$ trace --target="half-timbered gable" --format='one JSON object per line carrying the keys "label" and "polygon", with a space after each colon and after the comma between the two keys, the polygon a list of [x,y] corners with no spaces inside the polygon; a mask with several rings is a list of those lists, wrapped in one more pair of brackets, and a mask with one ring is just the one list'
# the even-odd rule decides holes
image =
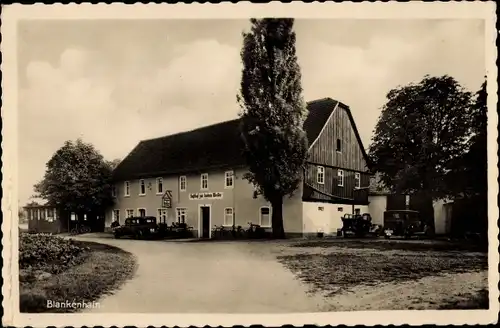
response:
{"label": "half-timbered gable", "polygon": [[[342,204],[368,204],[368,189],[371,175],[368,166],[368,159],[352,116],[349,107],[337,101],[328,98],[317,101],[315,111],[319,114],[329,116],[315,139],[310,141],[309,155],[304,172],[304,200],[316,201],[323,201]],[[309,105],[314,108],[314,102]],[[307,128],[307,119],[305,124]]]}

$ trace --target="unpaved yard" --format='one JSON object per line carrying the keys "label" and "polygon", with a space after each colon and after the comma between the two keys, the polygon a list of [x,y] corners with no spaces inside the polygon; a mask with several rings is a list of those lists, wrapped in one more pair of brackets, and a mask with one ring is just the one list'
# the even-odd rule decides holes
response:
{"label": "unpaved yard", "polygon": [[138,268],[133,278],[112,295],[99,299],[100,306],[92,312],[177,313],[270,313],[375,310],[465,308],[487,308],[484,291],[487,287],[486,254],[473,249],[432,242],[400,243],[395,241],[355,240],[342,240],[318,242],[291,241],[224,241],[214,242],[118,240],[101,236],[89,236],[78,239],[101,242],[119,247],[135,255],[138,261]]}
{"label": "unpaved yard", "polygon": [[440,309],[445,308],[487,308],[487,256],[473,247],[467,248],[459,245],[439,242],[415,241],[410,242],[377,240],[335,240],[322,242],[315,241],[295,243],[281,250],[277,258],[281,263],[295,274],[297,278],[308,284],[310,293],[323,295],[331,311],[368,310]]}

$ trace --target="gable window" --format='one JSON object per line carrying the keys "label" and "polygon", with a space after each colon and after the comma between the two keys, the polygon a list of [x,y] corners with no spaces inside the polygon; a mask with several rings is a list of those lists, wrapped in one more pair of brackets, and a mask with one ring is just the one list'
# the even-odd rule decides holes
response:
{"label": "gable window", "polygon": [[341,141],[342,140],[338,139],[336,141],[336,150],[337,152],[341,152]]}
{"label": "gable window", "polygon": [[324,184],[324,167],[322,166],[318,166],[317,169],[317,183],[320,184]]}
{"label": "gable window", "polygon": [[114,209],[112,214],[113,218],[112,217],[113,221],[121,222],[120,221],[120,210],[118,209]]}
{"label": "gable window", "polygon": [[163,179],[161,178],[157,178],[156,181],[156,193],[159,194],[163,194]]}
{"label": "gable window", "polygon": [[361,186],[361,180],[360,173],[355,173],[355,188],[360,188]]}
{"label": "gable window", "polygon": [[265,206],[260,208],[260,226],[265,227],[271,227],[271,219],[270,208],[269,206]]}
{"label": "gable window", "polygon": [[130,196],[130,183],[129,181],[125,181],[125,190],[124,195],[126,196]]}
{"label": "gable window", "polygon": [[127,209],[126,212],[127,218],[130,218],[134,216],[134,210],[132,209]]}
{"label": "gable window", "polygon": [[234,223],[234,209],[232,208],[225,208],[224,211],[224,225],[227,226],[232,226]]}
{"label": "gable window", "polygon": [[208,174],[206,173],[202,174],[201,175],[201,190],[208,190]]}
{"label": "gable window", "polygon": [[232,171],[228,171],[226,172],[225,173],[225,188],[233,188],[234,184],[234,172]]}
{"label": "gable window", "polygon": [[342,170],[338,170],[337,174],[338,176],[338,185],[339,187],[343,187],[344,185],[344,171]]}
{"label": "gable window", "polygon": [[111,191],[112,197],[116,197],[117,195],[117,191],[116,186],[113,185],[111,188]]}
{"label": "gable window", "polygon": [[187,181],[186,176],[180,176],[179,181],[179,187],[180,191],[186,191],[187,185]]}
{"label": "gable window", "polygon": [[144,208],[139,208],[138,211],[138,215],[141,217],[145,217],[146,215],[146,209]]}
{"label": "gable window", "polygon": [[180,223],[185,223],[186,219],[187,208],[178,208],[176,209],[177,213],[177,222]]}
{"label": "gable window", "polygon": [[145,195],[146,193],[146,188],[145,181],[146,180],[142,179],[140,180],[139,181],[140,191],[139,195]]}
{"label": "gable window", "polygon": [[161,208],[157,210],[157,218],[159,223],[166,223],[167,215],[167,209]]}

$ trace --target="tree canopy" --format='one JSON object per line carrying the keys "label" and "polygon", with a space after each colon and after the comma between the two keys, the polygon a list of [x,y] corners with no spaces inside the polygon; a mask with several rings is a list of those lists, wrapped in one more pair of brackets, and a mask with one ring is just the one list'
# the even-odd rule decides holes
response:
{"label": "tree canopy", "polygon": [[251,19],[251,31],[243,34],[243,48],[241,52],[243,67],[240,92],[238,100],[242,109],[241,118],[241,134],[246,147],[244,153],[250,171],[245,177],[256,187],[257,192],[272,204],[272,225],[274,237],[280,238],[284,236],[282,209],[283,197],[292,195],[300,183],[308,148],[306,135],[303,129],[303,124],[308,112],[302,96],[301,75],[295,48],[296,36],[293,30],[294,19],[266,18],[264,19]]}
{"label": "tree canopy", "polygon": [[469,123],[472,112],[472,94],[467,91],[452,77],[446,75],[438,77],[425,76],[419,83],[414,83],[391,90],[387,95],[387,101],[382,110],[369,151],[374,170],[381,173],[381,178],[384,184],[397,192],[408,193],[423,191],[434,199],[445,197],[453,192],[446,183],[446,177],[453,163],[464,154],[468,147],[468,141],[470,137],[470,127]]}
{"label": "tree canopy", "polygon": [[447,178],[447,183],[450,189],[458,196],[471,197],[481,195],[486,196],[487,192],[487,118],[487,99],[486,82],[484,82],[479,90],[476,92],[474,101],[471,107],[471,111],[468,122],[470,138],[467,143],[467,150],[451,164],[450,171]]}
{"label": "tree canopy", "polygon": [[42,180],[33,187],[40,198],[46,199],[48,203],[63,210],[83,213],[88,212],[98,211],[113,203],[113,199],[111,193],[111,176],[112,168],[109,162],[105,161],[102,155],[97,151],[93,145],[84,142],[79,139],[75,142],[71,141],[66,141],[62,147],[56,151],[46,165],[46,171]]}

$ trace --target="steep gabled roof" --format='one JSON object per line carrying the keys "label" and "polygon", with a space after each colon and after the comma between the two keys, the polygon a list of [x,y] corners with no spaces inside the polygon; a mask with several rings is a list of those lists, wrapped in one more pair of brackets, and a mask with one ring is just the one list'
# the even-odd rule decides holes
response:
{"label": "steep gabled roof", "polygon": [[[151,177],[163,175],[197,172],[216,168],[244,166],[245,162],[242,153],[244,146],[239,130],[240,118],[184,132],[158,138],[141,141],[131,152],[116,168],[113,173],[114,180],[121,180]],[[309,143],[313,142],[319,135],[338,102],[329,98],[325,98],[309,102],[307,106],[309,113],[304,125]]]}

